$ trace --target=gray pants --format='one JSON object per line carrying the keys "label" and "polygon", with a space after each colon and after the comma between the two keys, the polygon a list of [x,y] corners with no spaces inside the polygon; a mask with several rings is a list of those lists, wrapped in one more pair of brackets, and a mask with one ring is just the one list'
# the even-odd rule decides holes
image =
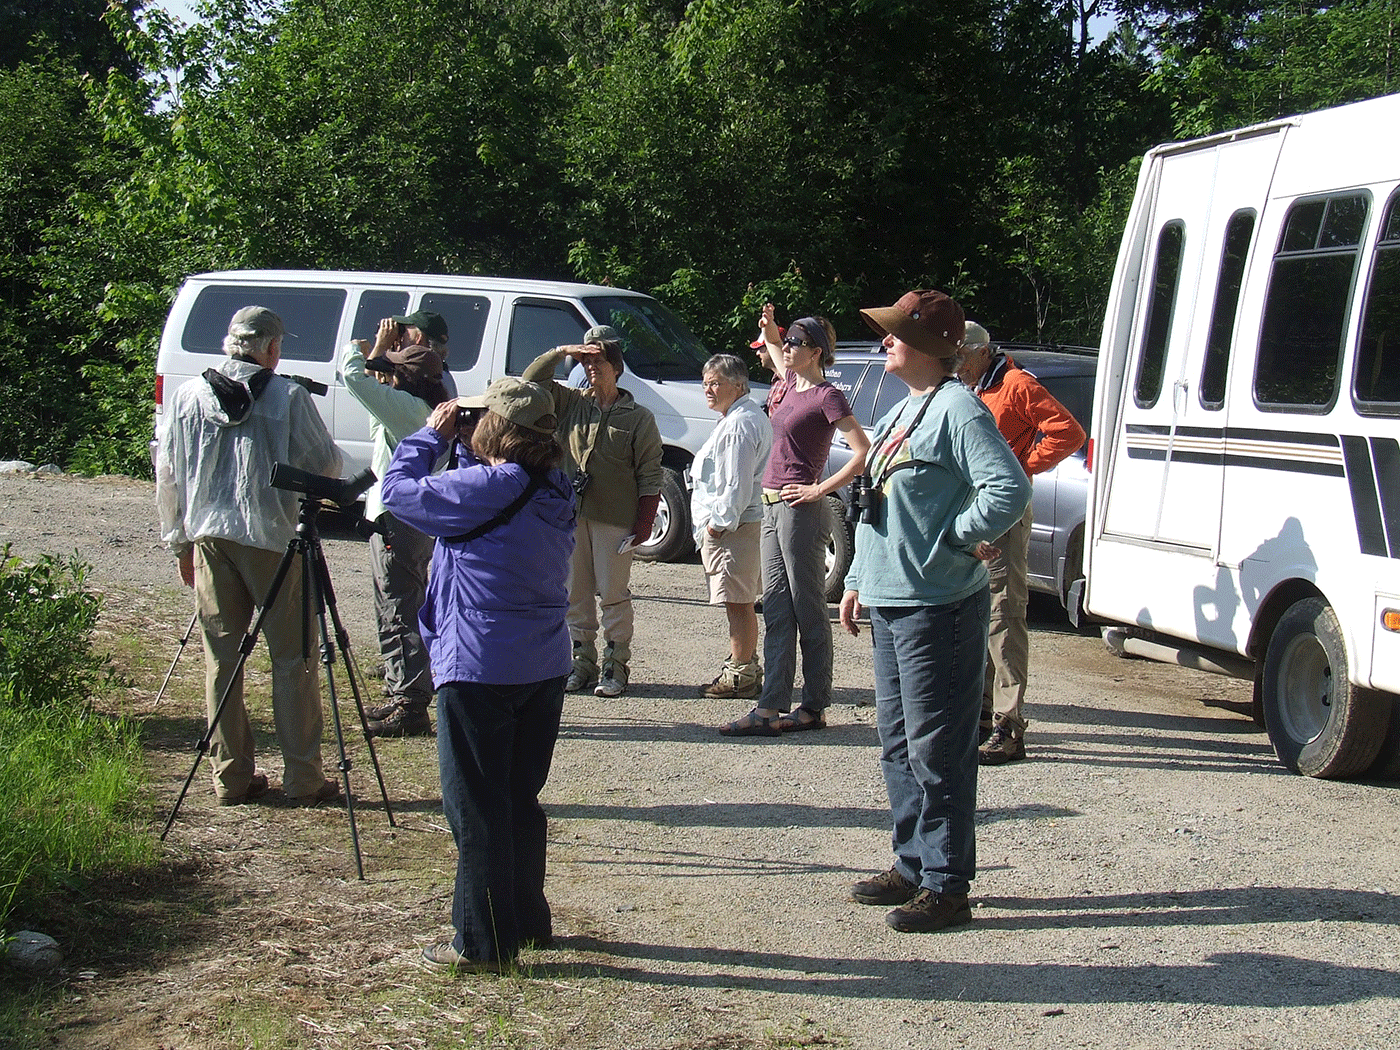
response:
{"label": "gray pants", "polygon": [[434,542],[432,538],[401,522],[386,510],[376,521],[387,537],[373,534],[369,541],[380,649],[385,668],[386,693],[390,701],[426,709],[433,697],[433,685],[428,653],[419,633],[419,613],[425,599],[429,568]]}
{"label": "gray pants", "polygon": [[818,713],[831,705],[833,652],[832,630],[825,595],[825,552],[828,521],[823,501],[793,505],[781,502],[765,505],[761,536],[763,579],[764,654],[765,676],[758,707],[787,713],[791,707],[799,636],[802,656],[803,685],[801,706]]}
{"label": "gray pants", "polygon": [[982,718],[984,725],[991,725],[993,714],[1009,715],[1023,722],[1022,707],[1028,682],[1029,640],[1026,616],[1028,597],[1028,546],[1032,523],[1032,508],[1028,506],[1021,519],[992,544],[1001,549],[1001,554],[987,564],[991,579],[991,604],[988,657],[984,680]]}

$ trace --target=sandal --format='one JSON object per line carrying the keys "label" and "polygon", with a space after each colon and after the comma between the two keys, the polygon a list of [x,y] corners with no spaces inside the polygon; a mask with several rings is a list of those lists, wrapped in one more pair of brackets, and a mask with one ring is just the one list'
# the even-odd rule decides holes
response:
{"label": "sandal", "polygon": [[780,732],[784,733],[817,730],[826,728],[824,713],[811,710],[803,706],[799,706],[792,713],[784,713],[774,720]]}
{"label": "sandal", "polygon": [[773,737],[780,736],[782,731],[778,727],[776,718],[765,718],[757,714],[758,710],[754,709],[741,718],[719,727],[719,733],[728,736],[760,736]]}

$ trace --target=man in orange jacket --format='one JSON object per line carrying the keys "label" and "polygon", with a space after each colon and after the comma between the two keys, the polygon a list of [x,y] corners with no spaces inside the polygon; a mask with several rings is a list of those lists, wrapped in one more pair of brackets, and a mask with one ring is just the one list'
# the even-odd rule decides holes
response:
{"label": "man in orange jacket", "polygon": [[[1030,504],[1021,519],[991,545],[998,552],[987,561],[991,577],[991,605],[988,660],[983,691],[982,733],[986,738],[979,748],[979,764],[998,765],[1025,757],[1023,703],[1028,680],[1029,641],[1026,614],[1028,596],[1027,567],[1032,511]],[[982,398],[1028,477],[1047,471],[1081,447],[1087,435],[1077,421],[1031,374],[1023,370],[992,343],[985,327],[968,320],[964,343],[964,359],[958,376]]]}

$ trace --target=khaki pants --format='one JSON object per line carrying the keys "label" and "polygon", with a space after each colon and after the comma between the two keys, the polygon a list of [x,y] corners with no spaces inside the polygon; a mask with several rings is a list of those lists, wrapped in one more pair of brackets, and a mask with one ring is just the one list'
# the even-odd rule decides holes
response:
{"label": "khaki pants", "polygon": [[608,525],[579,517],[575,534],[575,548],[571,559],[569,603],[566,619],[571,641],[591,649],[595,646],[599,625],[598,605],[601,605],[601,624],[605,642],[614,646],[615,658],[626,664],[630,658],[630,644],[635,630],[630,580],[633,553],[617,554],[621,542],[632,533],[630,527]]}
{"label": "khaki pants", "polygon": [[993,714],[1009,715],[1023,722],[1022,708],[1028,681],[1029,642],[1026,612],[1028,597],[1027,570],[1029,540],[1032,524],[1032,508],[1028,505],[1022,518],[992,545],[1001,548],[1001,554],[987,564],[991,579],[991,606],[987,664],[984,678],[982,720],[984,726],[991,723]]}
{"label": "khaki pants", "polygon": [[[221,797],[243,795],[255,771],[252,727],[244,703],[242,675],[233,678],[241,644],[259,604],[268,593],[283,554],[220,539],[202,539],[195,544],[195,589],[206,659],[206,715],[212,720],[224,688],[233,685],[212,740],[210,753],[215,791]],[[316,657],[320,642],[313,619],[310,637],[311,659],[303,659],[301,564],[294,562],[261,629],[272,661],[272,703],[277,737],[284,759],[283,786],[287,796],[297,797],[318,791],[325,781],[321,756],[322,718]]]}

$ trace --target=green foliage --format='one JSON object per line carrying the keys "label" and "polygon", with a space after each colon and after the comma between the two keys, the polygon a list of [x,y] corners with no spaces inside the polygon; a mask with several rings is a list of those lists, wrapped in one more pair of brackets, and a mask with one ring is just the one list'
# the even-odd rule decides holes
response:
{"label": "green foliage", "polygon": [[131,723],[94,714],[88,701],[96,689],[115,683],[104,659],[90,652],[90,633],[101,609],[100,597],[84,589],[86,567],[79,561],[48,555],[29,565],[11,556],[8,544],[0,554],[0,874],[0,931],[6,927],[11,912],[30,913],[74,876],[143,862],[151,858],[152,846],[137,807],[142,765],[139,737]]}
{"label": "green foliage", "polygon": [[105,659],[92,653],[89,636],[100,615],[102,596],[85,588],[87,566],[78,559],[46,554],[31,564],[11,555],[8,543],[0,552],[0,707],[24,710],[53,706],[82,708],[100,685],[111,681]]}

